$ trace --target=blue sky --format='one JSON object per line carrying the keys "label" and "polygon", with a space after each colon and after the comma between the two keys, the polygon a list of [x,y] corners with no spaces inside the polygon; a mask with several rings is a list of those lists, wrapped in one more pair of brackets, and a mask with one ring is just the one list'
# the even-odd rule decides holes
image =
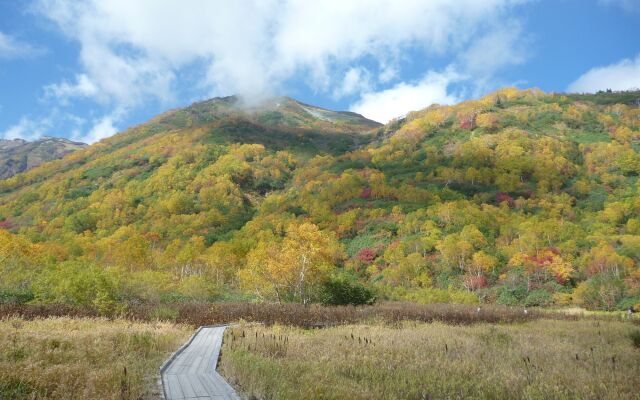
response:
{"label": "blue sky", "polygon": [[161,112],[215,96],[239,94],[250,102],[274,95],[284,95],[331,109],[352,110],[382,122],[434,103],[448,104],[484,94],[502,86],[535,87],[554,92],[569,91],[589,92],[610,88],[618,90],[640,87],[640,0],[314,0],[275,0],[203,1],[153,0],[26,1],[0,0],[0,138],[34,139],[48,134],[92,143],[145,120]]}

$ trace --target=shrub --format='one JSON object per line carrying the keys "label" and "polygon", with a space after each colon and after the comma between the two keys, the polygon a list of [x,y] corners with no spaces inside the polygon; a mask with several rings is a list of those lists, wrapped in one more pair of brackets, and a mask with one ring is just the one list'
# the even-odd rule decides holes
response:
{"label": "shrub", "polygon": [[599,309],[610,310],[614,309],[620,300],[622,300],[624,291],[624,284],[622,279],[602,274],[598,274],[586,281],[580,283],[573,293],[574,302],[583,307],[590,310]]}
{"label": "shrub", "polygon": [[350,281],[345,278],[339,278],[327,281],[324,285],[321,296],[321,302],[326,305],[357,305],[372,304],[375,302],[376,298],[372,291],[359,283]]}
{"label": "shrub", "polygon": [[151,313],[151,317],[153,320],[164,321],[176,321],[179,315],[179,311],[177,309],[166,306],[157,306]]}
{"label": "shrub", "polygon": [[97,225],[98,219],[96,215],[90,211],[84,210],[73,215],[67,219],[65,223],[69,229],[77,233],[82,233],[86,231],[95,231]]}
{"label": "shrub", "polygon": [[11,288],[0,288],[0,303],[26,303],[34,299],[34,295],[33,292],[27,289]]}
{"label": "shrub", "polygon": [[179,287],[180,293],[189,298],[199,300],[208,300],[214,297],[216,293],[215,286],[209,281],[203,277],[194,275],[183,278]]}
{"label": "shrub", "polygon": [[536,306],[542,307],[543,306],[547,306],[553,303],[553,297],[550,293],[542,289],[538,289],[540,290],[535,290],[530,292],[527,296],[524,301],[524,305],[529,307]]}
{"label": "shrub", "polygon": [[375,260],[376,256],[376,252],[374,249],[370,248],[363,248],[358,252],[357,257],[359,261],[365,263],[365,264],[369,264]]}
{"label": "shrub", "polygon": [[500,288],[500,292],[498,296],[498,303],[505,305],[511,305],[511,306],[520,304],[524,300],[527,295],[526,289],[526,285],[521,284],[514,287],[504,286]]}
{"label": "shrub", "polygon": [[640,311],[640,296],[637,296],[633,297],[629,297],[625,298],[618,303],[617,305],[617,309],[619,310],[626,311],[630,308],[635,311]]}
{"label": "shrub", "polygon": [[80,305],[96,305],[94,301],[106,306],[108,302],[112,303],[116,301],[114,282],[104,273],[104,269],[93,264],[76,261],[67,261],[48,268],[37,278],[32,287],[36,300],[47,303],[64,303]]}
{"label": "shrub", "polygon": [[[352,324],[363,321],[378,320],[394,323],[401,321],[421,321],[425,322],[438,321],[455,324],[469,324],[481,322],[498,323],[520,322],[542,317],[557,319],[575,319],[575,316],[551,312],[539,313],[534,311],[524,314],[521,309],[513,309],[502,306],[483,305],[481,313],[477,312],[477,305],[451,304],[420,304],[405,302],[390,302],[380,303],[370,306],[335,306],[327,307],[314,304],[307,306],[289,303],[282,304],[264,303],[232,302],[207,303],[201,302],[183,302],[174,304],[130,303],[122,318],[138,321],[175,320],[175,322],[195,326],[230,323],[242,320],[249,322],[259,322],[268,325],[276,324],[297,326],[308,328]],[[93,308],[60,304],[0,304],[0,317],[15,316],[28,320],[59,316],[65,316],[79,318],[95,317],[100,314]],[[458,294],[451,294],[452,299],[459,300]],[[470,292],[460,297],[475,296]]]}
{"label": "shrub", "polygon": [[555,305],[564,306],[570,305],[572,302],[572,295],[569,293],[554,293],[553,296],[553,302]]}
{"label": "shrub", "polygon": [[457,290],[451,288],[447,289],[428,288],[419,289],[413,290],[404,295],[402,299],[413,301],[424,304],[439,303],[473,304],[478,303],[479,301],[478,296],[473,293],[467,291]]}

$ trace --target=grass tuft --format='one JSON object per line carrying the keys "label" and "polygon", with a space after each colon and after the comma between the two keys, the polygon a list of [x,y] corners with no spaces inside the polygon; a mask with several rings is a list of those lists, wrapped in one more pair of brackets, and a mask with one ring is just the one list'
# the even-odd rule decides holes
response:
{"label": "grass tuft", "polygon": [[636,329],[633,329],[629,334],[629,338],[630,338],[632,343],[635,348],[639,348],[640,350],[640,330]]}

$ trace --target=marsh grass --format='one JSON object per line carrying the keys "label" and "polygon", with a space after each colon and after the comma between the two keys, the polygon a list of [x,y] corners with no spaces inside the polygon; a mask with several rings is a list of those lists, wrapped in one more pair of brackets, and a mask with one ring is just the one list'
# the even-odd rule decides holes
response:
{"label": "marsh grass", "polygon": [[146,399],[157,389],[154,379],[161,362],[187,339],[195,326],[242,321],[240,325],[227,331],[221,363],[226,375],[252,398],[277,399],[345,398],[356,399],[406,398],[411,399],[454,398],[634,398],[631,389],[639,385],[639,351],[633,344],[639,320],[625,316],[571,314],[518,308],[437,304],[387,303],[361,307],[334,307],[240,303],[171,303],[130,305],[125,313],[111,319],[99,318],[97,310],[65,305],[0,305],[0,399]]}
{"label": "marsh grass", "polygon": [[630,322],[587,320],[551,320],[541,319],[524,323],[457,325],[440,323],[403,322],[399,324],[373,323],[341,326],[324,329],[306,329],[276,325],[269,327],[257,324],[242,324],[227,330],[223,347],[221,363],[222,372],[251,399],[412,399],[472,398],[477,399],[638,399],[640,384],[640,352],[629,340]]}
{"label": "marsh grass", "polygon": [[[483,305],[478,312],[478,305],[446,304],[419,304],[407,302],[385,302],[370,306],[323,306],[315,304],[308,306],[291,303],[281,304],[267,303],[227,302],[213,303],[186,302],[182,303],[159,303],[131,304],[117,317],[138,321],[169,321],[197,326],[235,322],[241,320],[262,323],[268,325],[279,324],[310,328],[319,328],[364,322],[381,321],[388,323],[401,323],[405,321],[420,321],[424,322],[439,321],[454,324],[472,324],[481,322],[498,323],[508,323],[529,321],[542,317],[556,319],[579,319],[585,316],[538,310],[529,310],[525,313],[523,307],[510,307],[495,305]],[[0,304],[0,316],[19,316],[25,319],[42,318],[52,316],[93,317],[100,316],[96,309],[59,304]]]}
{"label": "marsh grass", "polygon": [[26,320],[19,318],[5,318],[0,321],[0,399],[114,399],[122,400],[147,398],[158,390],[155,379],[155,375],[162,361],[192,334],[191,327],[166,323],[142,323],[123,320],[115,320],[61,317],[57,318]]}
{"label": "marsh grass", "polygon": [[635,348],[640,349],[640,329],[633,329],[629,334],[629,338],[630,338],[632,343]]}

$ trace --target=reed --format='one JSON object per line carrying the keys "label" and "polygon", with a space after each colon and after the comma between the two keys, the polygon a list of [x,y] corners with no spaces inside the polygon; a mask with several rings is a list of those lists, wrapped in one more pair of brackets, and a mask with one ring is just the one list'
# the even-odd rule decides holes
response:
{"label": "reed", "polygon": [[405,321],[396,325],[383,323],[347,325],[315,330],[280,325],[242,324],[227,330],[221,360],[221,372],[250,399],[428,399],[461,398],[486,399],[637,399],[640,382],[640,353],[628,338],[630,322],[613,321],[538,319],[520,324],[493,324],[485,323],[454,325],[438,322],[426,323]]}
{"label": "reed", "polygon": [[117,319],[57,317],[27,320],[13,317],[0,320],[0,399],[86,399],[127,400],[153,398],[158,392],[155,376],[162,361],[193,333],[190,327],[161,322],[143,323]]}

